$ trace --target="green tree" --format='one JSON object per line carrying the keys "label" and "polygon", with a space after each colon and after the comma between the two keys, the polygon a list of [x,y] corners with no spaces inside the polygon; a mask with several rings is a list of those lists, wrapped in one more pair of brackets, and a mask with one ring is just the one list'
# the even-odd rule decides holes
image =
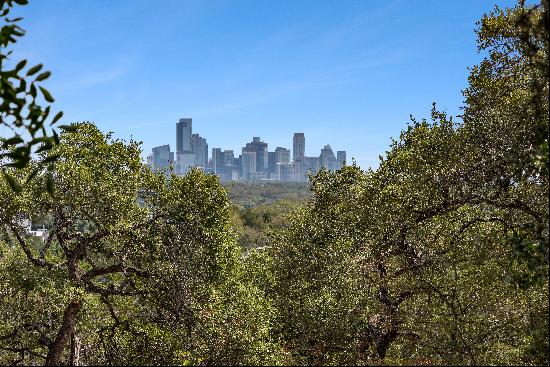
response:
{"label": "green tree", "polygon": [[[276,345],[270,341],[267,325],[269,315],[253,287],[248,287],[242,274],[239,249],[229,231],[228,203],[225,191],[216,177],[194,170],[184,177],[171,176],[168,182],[163,174],[154,174],[141,163],[139,143],[113,140],[110,134],[104,135],[91,123],[74,125],[75,132],[61,134],[60,141],[48,154],[60,155],[50,173],[46,168],[19,193],[14,193],[4,181],[0,187],[0,220],[6,243],[2,246],[2,297],[0,332],[0,359],[1,363],[46,364],[76,363],[95,364],[181,364],[185,362],[214,364],[235,363],[267,363],[276,361]],[[22,224],[23,219],[40,219],[51,215],[52,223],[44,242],[27,234]],[[50,175],[55,188],[53,195],[40,190],[41,180]],[[26,175],[24,170],[13,171],[13,175]]]}
{"label": "green tree", "polygon": [[[544,165],[544,145],[548,135],[548,80],[538,60],[548,61],[547,27],[542,27],[543,7],[526,7],[520,3],[515,9],[497,10],[483,18],[478,34],[480,47],[490,54],[471,73],[462,123],[457,123],[434,107],[431,122],[414,120],[393,144],[376,171],[363,172],[352,166],[332,174],[322,171],[312,179],[313,200],[273,242],[272,252],[280,330],[284,341],[295,353],[309,363],[356,362],[385,360],[410,363],[412,358],[430,363],[548,363],[548,172]],[[537,51],[525,44],[525,30],[520,22],[528,17],[528,40]],[[346,361],[336,354],[338,350],[345,351]]]}

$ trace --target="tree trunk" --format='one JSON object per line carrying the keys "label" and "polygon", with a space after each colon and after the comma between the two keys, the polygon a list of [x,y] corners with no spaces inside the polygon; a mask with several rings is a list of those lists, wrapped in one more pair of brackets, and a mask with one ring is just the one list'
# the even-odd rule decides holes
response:
{"label": "tree trunk", "polygon": [[76,318],[82,306],[82,299],[73,299],[67,307],[64,312],[62,323],[60,328],[53,342],[49,346],[48,354],[47,355],[45,365],[49,366],[62,364],[61,357],[62,359],[63,352],[70,339],[71,335],[74,335]]}

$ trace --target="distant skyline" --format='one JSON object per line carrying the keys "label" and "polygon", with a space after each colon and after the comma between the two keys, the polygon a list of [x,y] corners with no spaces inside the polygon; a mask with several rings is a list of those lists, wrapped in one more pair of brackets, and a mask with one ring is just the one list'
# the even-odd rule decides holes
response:
{"label": "distant skyline", "polygon": [[168,144],[176,151],[175,124],[183,117],[193,118],[193,129],[207,139],[209,146],[237,151],[255,135],[269,143],[270,152],[278,146],[292,149],[294,132],[306,133],[306,155],[318,155],[323,145],[330,144],[334,150],[346,150],[349,163],[354,157],[362,168],[378,166],[378,157],[388,149],[391,137],[397,138],[412,114],[418,119],[429,118],[432,101],[451,114],[458,114],[463,98],[461,92],[467,85],[468,69],[482,60],[476,49],[475,22],[495,6],[512,7],[516,1],[320,1],[316,0],[290,1],[259,0],[237,1],[183,1],[31,0],[28,6],[18,7],[11,17],[24,16],[21,26],[28,32],[16,46],[13,59],[27,58],[31,64],[43,63],[53,76],[44,84],[56,98],[55,107],[66,112],[63,122],[94,121],[102,131],[113,131],[116,138],[141,140],[145,158],[153,147]]}

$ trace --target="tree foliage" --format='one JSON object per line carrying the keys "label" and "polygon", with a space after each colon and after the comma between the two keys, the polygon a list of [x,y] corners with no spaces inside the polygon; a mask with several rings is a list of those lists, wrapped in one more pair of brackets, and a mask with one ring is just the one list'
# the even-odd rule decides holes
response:
{"label": "tree foliage", "polygon": [[479,47],[489,55],[471,71],[462,120],[459,124],[433,106],[431,122],[414,120],[393,144],[377,170],[363,172],[353,165],[334,173],[322,171],[311,179],[313,199],[292,221],[290,228],[274,238],[271,250],[274,283],[273,290],[283,344],[292,350],[299,363],[317,364],[338,363],[378,363],[381,359],[396,363],[481,364],[548,363],[548,177],[547,162],[548,116],[548,25],[544,26],[542,7],[524,7],[521,3],[514,9],[496,10],[482,19],[478,33]]}
{"label": "tree foliage", "polygon": [[[103,135],[91,123],[75,124],[76,132],[62,134],[60,144],[47,153],[59,155],[52,172],[40,171],[39,176],[51,174],[55,187],[53,195],[41,191],[38,179],[26,186],[21,193],[15,193],[4,183],[1,189],[0,214],[7,240],[3,247],[2,313],[0,359],[3,363],[46,364],[76,363],[97,364],[180,364],[185,362],[214,364],[251,363],[268,363],[276,358],[276,345],[270,341],[268,312],[241,275],[238,248],[228,229],[229,217],[226,194],[216,178],[194,170],[184,177],[172,176],[168,183],[163,175],[154,174],[141,164],[138,143],[113,140],[109,134]],[[44,241],[28,236],[21,224],[23,219],[43,218],[47,215],[51,217],[51,226]],[[20,311],[12,312],[17,303]]]}
{"label": "tree foliage", "polygon": [[[11,60],[13,52],[13,46],[26,32],[18,25],[22,18],[10,18],[10,12],[14,5],[26,5],[28,0],[0,0],[0,20],[2,24],[0,31],[0,126],[9,131],[5,136],[0,136],[0,168],[5,179],[15,191],[20,191],[22,182],[28,181],[35,175],[35,171],[29,172],[27,176],[19,179],[7,172],[6,167],[23,168],[29,164],[32,154],[50,150],[58,141],[57,132],[52,127],[64,114],[60,111],[53,115],[50,104],[54,99],[49,91],[40,84],[51,76],[50,71],[44,71],[41,63],[29,68],[25,59],[19,61]],[[56,159],[54,155],[50,155],[42,163],[47,164]],[[69,126],[61,125],[60,129],[70,129]]]}
{"label": "tree foliage", "polygon": [[[117,140],[88,123],[75,124],[50,147],[25,166],[3,168],[18,181],[35,174],[35,178],[17,192],[5,180],[0,181],[0,364],[148,364],[157,365],[274,364],[307,365],[346,364],[503,364],[548,365],[549,278],[548,85],[548,2],[529,7],[520,2],[514,9],[496,9],[482,18],[477,29],[479,49],[486,55],[479,65],[472,67],[460,121],[438,110],[434,104],[430,121],[413,119],[392,144],[376,170],[363,171],[354,164],[332,173],[323,169],[310,178],[308,201],[281,200],[285,190],[271,185],[266,196],[251,188],[230,187],[241,202],[230,205],[229,196],[216,177],[195,169],[182,177],[154,173],[141,163],[139,142]],[[42,239],[28,232],[27,220],[45,225],[47,233]]]}

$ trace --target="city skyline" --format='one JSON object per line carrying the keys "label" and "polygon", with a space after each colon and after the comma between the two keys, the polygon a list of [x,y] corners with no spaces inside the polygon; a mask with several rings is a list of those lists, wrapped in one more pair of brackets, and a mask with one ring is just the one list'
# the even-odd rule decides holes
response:
{"label": "city skyline", "polygon": [[175,153],[171,149],[170,144],[164,144],[153,148],[145,160],[150,169],[163,171],[167,174],[174,173],[178,175],[184,175],[193,167],[201,168],[206,172],[218,175],[221,181],[270,181],[293,182],[307,182],[307,172],[316,172],[323,167],[333,172],[348,164],[346,151],[338,150],[335,155],[330,144],[325,144],[318,155],[309,156],[305,154],[306,138],[303,132],[293,134],[292,145],[292,151],[285,147],[277,146],[273,151],[269,151],[269,143],[263,140],[258,136],[253,136],[251,141],[247,143],[240,149],[241,153],[237,156],[232,149],[226,149],[222,147],[213,147],[211,156],[209,157],[207,140],[198,133],[193,133],[193,122],[191,117],[180,118],[176,124],[175,141]]}
{"label": "city skyline", "polygon": [[239,151],[244,136],[267,136],[272,146],[288,146],[288,137],[297,131],[307,132],[309,144],[304,154],[313,155],[326,144],[346,147],[348,158],[354,157],[363,169],[378,166],[378,160],[413,115],[418,119],[429,118],[432,101],[451,114],[459,114],[463,99],[460,90],[467,86],[468,69],[483,57],[476,52],[474,28],[480,14],[492,9],[495,3],[502,7],[514,5],[514,1],[411,2],[399,0],[379,2],[353,1],[334,2],[328,1],[281,2],[257,1],[164,1],[152,7],[148,1],[117,2],[56,0],[54,7],[50,1],[35,1],[14,11],[13,17],[23,16],[22,25],[26,32],[13,56],[14,60],[25,58],[32,64],[42,63],[53,75],[43,84],[56,98],[55,108],[65,111],[61,124],[91,120],[103,131],[113,131],[118,138],[143,141],[144,158],[153,148],[169,142],[173,124],[183,111],[201,122],[200,135],[207,137],[209,145]]}

